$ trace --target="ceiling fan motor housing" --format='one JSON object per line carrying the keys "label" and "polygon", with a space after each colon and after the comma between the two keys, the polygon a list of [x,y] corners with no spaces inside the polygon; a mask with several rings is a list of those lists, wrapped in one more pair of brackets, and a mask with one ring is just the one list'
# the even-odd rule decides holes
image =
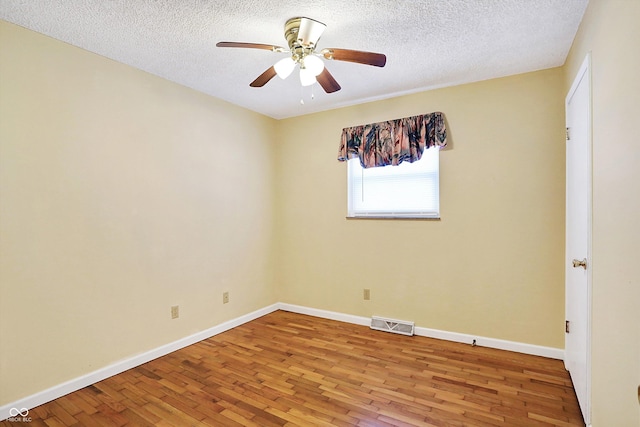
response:
{"label": "ceiling fan motor housing", "polygon": [[288,20],[285,24],[285,37],[289,47],[292,52],[301,48],[311,51],[314,50],[319,39],[326,27],[326,25],[310,18],[302,17],[295,17]]}

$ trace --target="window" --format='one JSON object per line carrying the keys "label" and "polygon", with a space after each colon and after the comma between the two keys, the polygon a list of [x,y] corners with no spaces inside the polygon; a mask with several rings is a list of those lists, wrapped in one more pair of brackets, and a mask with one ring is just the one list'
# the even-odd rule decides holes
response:
{"label": "window", "polygon": [[375,167],[364,169],[357,158],[348,161],[348,217],[412,218],[439,218],[439,147],[424,150],[421,160],[412,163],[404,162],[397,166]]}

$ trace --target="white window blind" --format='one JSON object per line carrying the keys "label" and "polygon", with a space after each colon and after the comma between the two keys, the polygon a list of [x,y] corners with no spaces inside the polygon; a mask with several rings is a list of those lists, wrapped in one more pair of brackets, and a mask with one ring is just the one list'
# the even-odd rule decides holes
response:
{"label": "white window blind", "polygon": [[374,167],[366,169],[362,168],[357,158],[348,161],[348,217],[386,217],[409,218],[439,218],[439,148],[425,149],[420,160],[414,163],[404,162],[397,166]]}

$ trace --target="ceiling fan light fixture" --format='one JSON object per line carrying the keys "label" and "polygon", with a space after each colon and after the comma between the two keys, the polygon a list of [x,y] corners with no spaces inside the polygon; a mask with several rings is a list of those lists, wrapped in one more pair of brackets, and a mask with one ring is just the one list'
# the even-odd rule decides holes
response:
{"label": "ceiling fan light fixture", "polygon": [[316,81],[316,75],[310,70],[305,68],[301,68],[300,71],[300,81],[302,86],[308,86],[312,85],[317,82]]}
{"label": "ceiling fan light fixture", "polygon": [[305,69],[309,70],[315,76],[319,75],[324,69],[324,63],[319,57],[312,55],[307,55],[304,59],[304,65]]}
{"label": "ceiling fan light fixture", "polygon": [[326,27],[324,23],[305,17],[295,17],[287,20],[284,29],[284,34],[289,50],[279,46],[257,43],[235,42],[218,42],[215,46],[222,47],[259,49],[280,53],[289,52],[290,57],[279,60],[267,69],[248,85],[252,87],[262,87],[277,75],[282,79],[286,79],[298,65],[300,69],[299,75],[301,86],[310,86],[317,82],[327,94],[339,91],[341,87],[325,66],[324,60],[344,61],[379,67],[384,67],[386,63],[386,55],[378,53],[348,49],[326,48],[316,53],[316,46]]}
{"label": "ceiling fan light fixture", "polygon": [[295,67],[296,63],[291,57],[287,57],[277,62],[274,66],[277,75],[282,79],[286,79],[293,71]]}

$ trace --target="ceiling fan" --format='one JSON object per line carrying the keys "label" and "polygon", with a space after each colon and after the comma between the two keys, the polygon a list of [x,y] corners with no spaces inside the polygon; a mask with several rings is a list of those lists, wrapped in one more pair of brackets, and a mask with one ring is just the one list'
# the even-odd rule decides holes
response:
{"label": "ceiling fan", "polygon": [[317,42],[325,29],[326,25],[310,18],[302,17],[296,17],[288,20],[285,24],[284,30],[289,49],[279,46],[255,43],[235,42],[217,42],[216,47],[228,47],[261,49],[279,53],[290,53],[291,56],[280,60],[250,83],[250,87],[262,87],[277,75],[283,79],[287,78],[293,71],[297,65],[300,69],[299,75],[302,86],[310,86],[317,81],[326,93],[334,93],[342,88],[325,67],[322,59],[352,62],[380,67],[384,67],[386,63],[386,58],[385,54],[346,49],[326,48],[316,53]]}

